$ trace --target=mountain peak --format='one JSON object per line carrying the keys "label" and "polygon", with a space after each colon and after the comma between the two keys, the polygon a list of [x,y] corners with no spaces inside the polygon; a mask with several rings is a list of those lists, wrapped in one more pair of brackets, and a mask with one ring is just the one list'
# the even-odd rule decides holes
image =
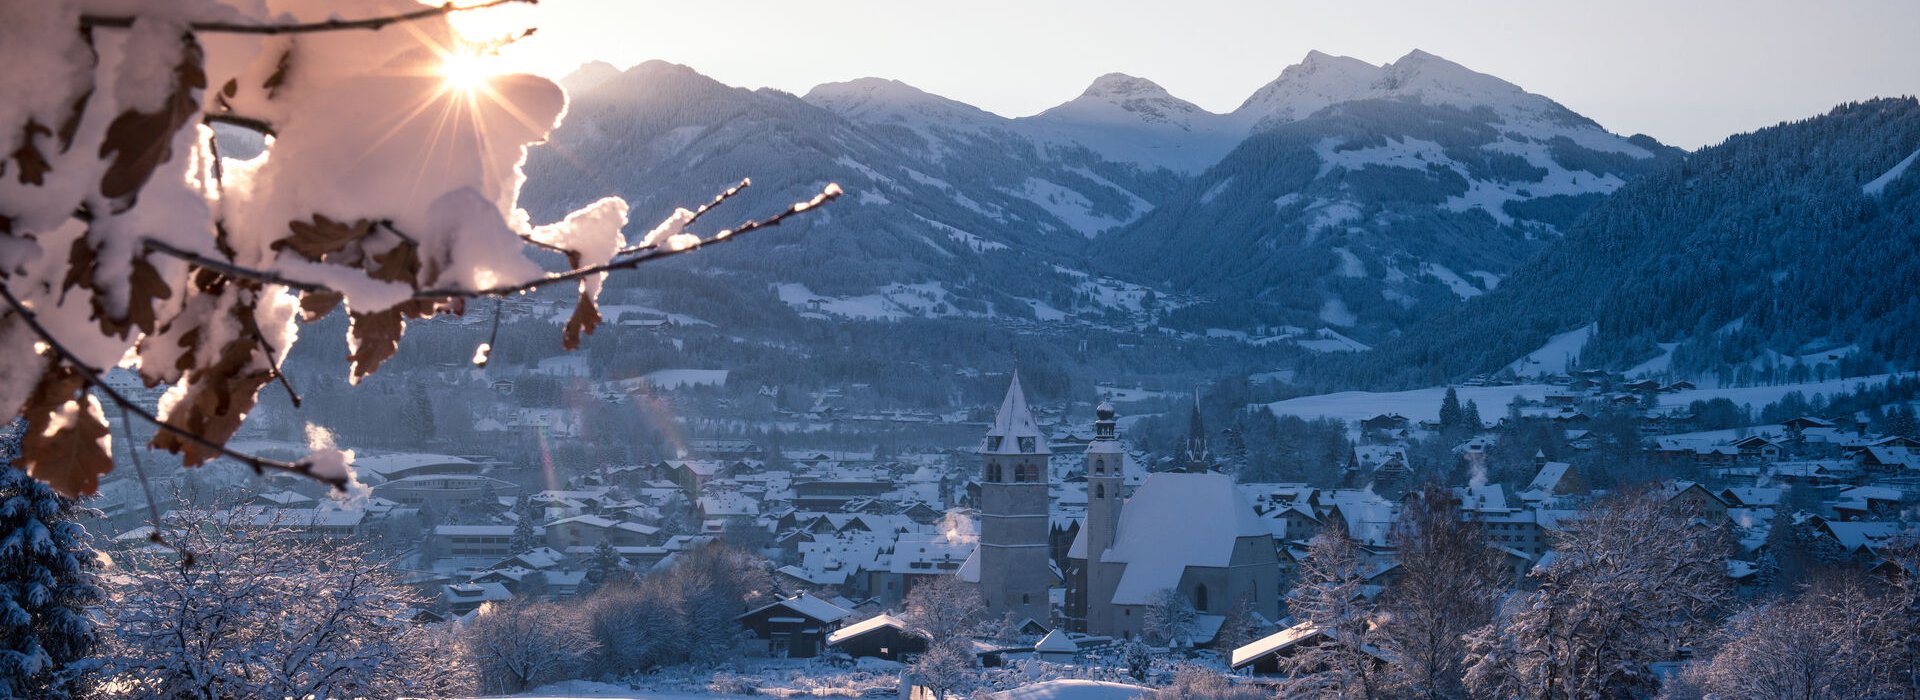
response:
{"label": "mountain peak", "polygon": [[1144,97],[1174,99],[1163,87],[1150,80],[1116,72],[1105,74],[1096,78],[1082,94],[1082,97],[1123,98],[1139,98]]}
{"label": "mountain peak", "polygon": [[595,60],[582,64],[559,81],[563,88],[570,92],[590,90],[621,75],[621,71],[616,67],[604,61]]}

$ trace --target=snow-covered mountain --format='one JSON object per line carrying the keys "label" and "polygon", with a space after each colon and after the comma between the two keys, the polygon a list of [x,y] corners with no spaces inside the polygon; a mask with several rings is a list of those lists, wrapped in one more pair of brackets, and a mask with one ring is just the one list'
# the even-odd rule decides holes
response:
{"label": "snow-covered mountain", "polygon": [[1246,132],[1225,115],[1214,114],[1174,96],[1153,81],[1113,72],[1099,77],[1079,97],[1033,116],[1016,120],[1023,133],[1054,148],[1084,147],[1106,159],[1151,168],[1164,168],[1184,174],[1194,174],[1213,164],[1243,138]]}
{"label": "snow-covered mountain", "polygon": [[1246,322],[1300,325],[1329,324],[1372,344],[1432,311],[1484,293],[1587,209],[1624,184],[1677,154],[1647,137],[1621,137],[1543,96],[1418,50],[1385,67],[1315,52],[1251,97],[1229,117],[1252,131],[1247,140],[1143,219],[1112,235],[1101,249],[1112,270],[1132,270],[1175,289],[1237,300]]}
{"label": "snow-covered mountain", "polygon": [[743,276],[798,310],[848,318],[977,317],[1143,316],[1143,297],[1201,299],[1202,303],[1161,305],[1161,322],[1197,336],[1242,337],[1316,350],[1283,337],[1324,337],[1333,328],[1352,345],[1371,344],[1429,312],[1483,292],[1592,203],[1672,152],[1648,139],[1619,137],[1542,96],[1419,51],[1384,66],[1313,52],[1229,114],[1210,113],[1142,78],[1113,73],[1097,78],[1081,95],[1039,114],[1011,119],[892,80],[869,78],[819,85],[804,95],[728,87],[683,66],[651,61],[624,71],[593,64],[564,80],[572,97],[567,122],[530,159],[526,200],[536,218],[614,191],[630,198],[643,220],[701,200],[743,176],[757,184],[724,212],[769,212],[833,180],[847,188],[849,199],[764,242],[703,252],[701,265]]}

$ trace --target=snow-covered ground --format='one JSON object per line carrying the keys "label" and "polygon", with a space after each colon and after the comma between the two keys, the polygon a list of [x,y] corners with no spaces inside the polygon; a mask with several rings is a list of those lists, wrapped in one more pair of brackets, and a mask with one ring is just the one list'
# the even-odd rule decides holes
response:
{"label": "snow-covered ground", "polygon": [[[1350,422],[1386,413],[1395,413],[1414,420],[1437,421],[1439,407],[1445,392],[1444,386],[1398,392],[1372,392],[1352,391],[1295,398],[1267,404],[1276,415],[1292,415],[1309,418],[1332,418]],[[1661,406],[1683,406],[1693,401],[1726,398],[1739,405],[1749,405],[1756,410],[1779,399],[1790,392],[1798,391],[1810,397],[1817,393],[1832,396],[1853,391],[1858,385],[1879,386],[1892,376],[1914,376],[1909,375],[1877,375],[1840,380],[1768,386],[1700,389],[1660,395]],[[1483,420],[1495,420],[1516,395],[1537,400],[1549,393],[1565,391],[1564,387],[1541,384],[1456,388],[1461,401],[1475,401],[1481,409]]]}
{"label": "snow-covered ground", "polygon": [[1552,336],[1543,346],[1507,365],[1517,376],[1528,377],[1552,373],[1565,373],[1579,356],[1587,342],[1597,329],[1597,324],[1588,324],[1577,329]]}

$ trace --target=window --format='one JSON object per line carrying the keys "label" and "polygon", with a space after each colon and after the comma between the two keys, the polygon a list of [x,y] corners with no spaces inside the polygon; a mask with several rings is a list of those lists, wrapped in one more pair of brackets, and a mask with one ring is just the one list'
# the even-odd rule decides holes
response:
{"label": "window", "polygon": [[989,462],[986,466],[986,480],[992,482],[997,482],[1002,480],[1002,472],[1000,464],[996,462]]}
{"label": "window", "polygon": [[1022,605],[1030,604],[1030,594],[1022,594]]}
{"label": "window", "polygon": [[1104,489],[1104,485],[1096,484],[1094,490],[1094,498],[1105,498]]}
{"label": "window", "polygon": [[1196,586],[1194,590],[1194,607],[1199,611],[1204,612],[1208,610],[1208,592],[1206,586],[1204,584]]}
{"label": "window", "polygon": [[988,439],[988,451],[999,451],[1003,442],[1003,438],[998,436],[990,436]]}

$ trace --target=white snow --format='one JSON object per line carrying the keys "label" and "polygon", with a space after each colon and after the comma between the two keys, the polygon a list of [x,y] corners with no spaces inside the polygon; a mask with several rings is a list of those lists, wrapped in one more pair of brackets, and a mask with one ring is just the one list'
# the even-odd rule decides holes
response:
{"label": "white snow", "polygon": [[1155,691],[1146,687],[1109,682],[1074,679],[1062,679],[1039,682],[986,696],[994,700],[1135,700],[1151,696]]}
{"label": "white snow", "polygon": [[1863,194],[1874,196],[1880,195],[1888,184],[1902,176],[1916,160],[1920,158],[1920,149],[1900,161],[1885,173],[1862,186]]}
{"label": "white snow", "polygon": [[1361,260],[1351,251],[1343,247],[1336,247],[1331,250],[1340,258],[1340,266],[1338,272],[1341,277],[1362,278],[1366,276],[1365,268]]}
{"label": "white snow", "polygon": [[1268,529],[1227,475],[1215,473],[1164,472],[1151,474],[1125,504],[1113,546],[1100,559],[1105,562],[1126,564],[1111,600],[1117,604],[1147,604],[1157,592],[1175,587],[1188,566],[1225,567],[1231,563],[1236,537],[1267,535]]}
{"label": "white snow", "polygon": [[1083,235],[1091,237],[1116,226],[1126,223],[1131,219],[1122,219],[1094,213],[1092,202],[1079,192],[1042,178],[1030,177],[1024,180],[1019,190],[1008,190],[1009,193],[1033,202]]}
{"label": "white snow", "polygon": [[1357,321],[1357,316],[1351,312],[1341,299],[1337,297],[1329,297],[1324,302],[1318,314],[1319,319],[1335,326],[1353,326]]}
{"label": "white snow", "polygon": [[1664,373],[1670,370],[1673,351],[1678,347],[1680,343],[1658,343],[1657,345],[1662,351],[1660,355],[1638,364],[1627,370],[1624,374],[1629,377],[1653,375]]}
{"label": "white snow", "polygon": [[[1351,422],[1385,413],[1396,413],[1417,421],[1438,420],[1437,412],[1447,387],[1431,387],[1397,392],[1374,392],[1352,391],[1302,397],[1266,404],[1277,415],[1291,415],[1309,418],[1330,418]],[[1750,405],[1756,409],[1776,401],[1789,392],[1798,391],[1809,397],[1816,393],[1832,396],[1851,391],[1860,386],[1880,386],[1893,376],[1912,377],[1920,374],[1910,373],[1902,375],[1877,375],[1840,380],[1756,387],[1700,389],[1661,395],[1661,406],[1683,406],[1697,400],[1727,398],[1740,405]],[[1455,388],[1460,401],[1475,401],[1484,412],[1497,411],[1519,396],[1537,400],[1550,393],[1563,393],[1566,387],[1542,384]]]}
{"label": "white snow", "polygon": [[1436,263],[1426,263],[1421,266],[1424,271],[1432,275],[1448,286],[1450,290],[1462,299],[1469,299],[1484,293],[1484,291],[1446,266]]}
{"label": "white snow", "polygon": [[1598,329],[1595,322],[1551,337],[1543,346],[1506,365],[1517,375],[1524,377],[1565,372],[1576,363],[1586,343]]}

